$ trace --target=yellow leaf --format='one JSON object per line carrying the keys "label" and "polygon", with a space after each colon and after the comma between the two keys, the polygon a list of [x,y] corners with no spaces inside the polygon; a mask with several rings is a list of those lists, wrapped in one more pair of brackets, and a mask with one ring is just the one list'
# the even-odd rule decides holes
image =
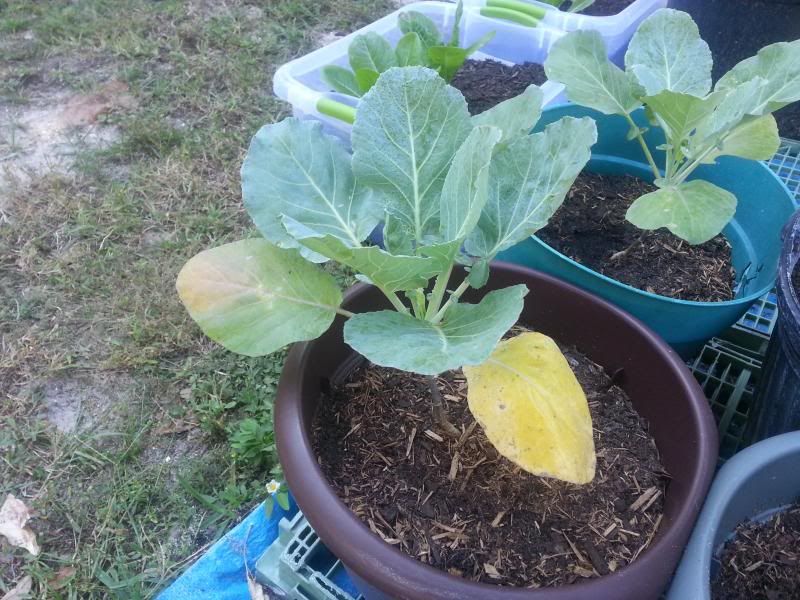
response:
{"label": "yellow leaf", "polygon": [[543,334],[530,332],[499,343],[488,360],[481,365],[462,368],[468,380],[468,406],[499,453],[527,471],[540,476],[551,477],[578,484],[590,483],[594,476],[596,463],[590,413],[585,395],[567,361],[553,340]]}

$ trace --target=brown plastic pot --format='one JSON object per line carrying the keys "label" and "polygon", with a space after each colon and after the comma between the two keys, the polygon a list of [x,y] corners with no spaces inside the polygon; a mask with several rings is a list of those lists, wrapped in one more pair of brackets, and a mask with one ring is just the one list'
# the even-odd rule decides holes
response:
{"label": "brown plastic pot", "polygon": [[[665,467],[672,477],[666,492],[664,516],[659,530],[649,547],[634,563],[606,576],[558,588],[526,589],[471,582],[425,565],[383,542],[340,501],[318,466],[311,439],[312,418],[331,381],[336,381],[353,366],[356,355],[342,340],[343,318],[338,317],[329,331],[316,340],[294,345],[288,356],[278,388],[275,423],[278,452],[288,484],[307,519],[330,550],[341,559],[367,600],[397,599],[406,600],[655,600],[666,586],[681,555],[706,494],[717,459],[717,429],[703,393],[682,361],[665,343],[639,321],[597,297],[551,277],[524,267],[495,263],[486,288],[464,294],[465,301],[478,301],[486,292],[524,282],[530,289],[521,318],[522,322],[566,344],[574,345],[611,373],[617,373],[617,378],[640,414],[648,420]],[[354,312],[389,308],[379,290],[359,284],[348,292],[343,306]]]}

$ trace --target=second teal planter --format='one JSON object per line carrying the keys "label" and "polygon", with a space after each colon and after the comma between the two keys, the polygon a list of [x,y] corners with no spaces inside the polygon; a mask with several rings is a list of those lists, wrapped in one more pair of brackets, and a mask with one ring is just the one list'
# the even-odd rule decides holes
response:
{"label": "second teal planter", "polygon": [[[519,264],[545,272],[598,295],[636,316],[659,334],[685,359],[695,355],[707,340],[734,324],[755,300],[770,290],[774,284],[781,245],[780,230],[795,209],[791,193],[775,174],[763,163],[724,156],[717,164],[699,167],[691,177],[704,179],[734,193],[739,201],[735,217],[723,232],[731,245],[737,284],[735,299],[723,302],[699,302],[678,300],[640,290],[607,277],[576,262],[534,237],[500,254],[498,260]],[[625,139],[629,127],[622,117],[605,115],[576,105],[564,105],[545,110],[537,130],[565,116],[591,116],[598,124],[598,140],[587,169],[599,173],[632,175],[651,181],[654,177],[644,161],[639,143]],[[662,132],[652,127],[645,136],[651,150],[664,143]],[[641,126],[648,126],[641,110],[634,116]],[[663,153],[655,151],[655,161],[663,165]]]}

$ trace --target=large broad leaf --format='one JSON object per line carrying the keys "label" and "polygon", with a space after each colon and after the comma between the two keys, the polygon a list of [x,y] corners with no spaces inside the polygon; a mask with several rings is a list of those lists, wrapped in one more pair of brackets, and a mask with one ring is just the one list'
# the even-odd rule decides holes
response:
{"label": "large broad leaf", "polygon": [[423,14],[417,11],[407,11],[400,14],[398,18],[398,26],[403,34],[416,33],[419,37],[426,52],[429,47],[441,44],[440,33],[435,23],[429,18]]}
{"label": "large broad leaf", "polygon": [[499,252],[527,238],[544,226],[563,201],[566,194],[590,157],[590,149],[598,137],[594,120],[585,117],[580,119],[566,117],[547,126],[544,132],[522,137],[499,150],[491,161],[489,179],[489,199],[476,227],[466,240],[466,252],[473,256],[491,259]]}
{"label": "large broad leaf", "polygon": [[640,197],[628,209],[626,218],[637,227],[650,230],[665,227],[673,233],[691,244],[700,244],[719,234],[735,213],[737,202],[733,194],[708,182],[701,180],[692,180],[675,186],[671,185]]}
{"label": "large broad leaf", "polygon": [[641,105],[638,98],[643,92],[630,76],[607,59],[605,43],[597,31],[574,31],[559,39],[553,46],[545,62],[545,68],[548,78],[565,85],[567,94],[571,101],[597,110],[605,114],[628,114]]}
{"label": "large broad leaf", "polygon": [[386,291],[410,290],[426,286],[429,280],[447,268],[448,262],[438,258],[415,256],[396,256],[376,246],[349,247],[337,238],[329,235],[319,235],[293,220],[287,218],[284,223],[288,231],[306,247],[339,263],[350,267],[367,278],[379,287]]}
{"label": "large broad leaf", "polygon": [[330,86],[335,91],[359,98],[362,94],[353,72],[337,65],[325,65],[321,71],[321,76],[324,82]]}
{"label": "large broad leaf", "polygon": [[392,67],[397,66],[396,56],[390,44],[386,39],[374,32],[369,32],[355,37],[348,48],[349,61],[354,73],[361,69],[370,70],[378,73],[382,73]]}
{"label": "large broad leaf", "polygon": [[473,130],[456,154],[445,180],[440,199],[440,216],[441,222],[440,231],[444,240],[463,240],[475,227],[488,197],[488,187],[489,167],[493,151],[501,136],[501,132],[497,127],[479,126]]}
{"label": "large broad leaf", "polygon": [[635,75],[638,81],[645,89],[648,95],[654,95],[666,90],[699,96],[705,96],[711,88],[712,55],[707,43],[701,39],[698,28],[688,13],[670,9],[661,9],[643,21],[632,38],[625,57],[626,68]]}
{"label": "large broad leaf", "polygon": [[528,292],[526,285],[517,285],[512,287],[491,292],[485,296],[479,304],[457,304],[449,309],[443,321],[437,324],[393,311],[384,311],[358,314],[348,320],[344,330],[345,341],[353,348],[375,364],[427,375],[434,375],[466,365],[480,364],[488,358],[497,343],[509,328],[515,324],[523,307],[523,298]]}
{"label": "large broad leaf", "polygon": [[520,136],[528,134],[538,121],[541,114],[543,95],[541,89],[535,85],[531,85],[520,95],[505,101],[480,114],[473,116],[472,121],[475,126],[488,125],[499,128],[502,132],[500,143],[507,143]]}
{"label": "large broad leaf", "polygon": [[416,32],[409,32],[399,39],[395,50],[398,66],[402,67],[409,66],[425,66],[427,63],[427,54],[419,36]]}
{"label": "large broad leaf", "polygon": [[756,116],[775,111],[793,102],[800,100],[800,39],[792,42],[780,42],[761,49],[756,56],[746,59],[735,66],[718,81],[715,89],[730,89],[754,78],[766,80],[759,90],[759,94],[747,112]]}
{"label": "large broad leaf", "polygon": [[[279,123],[262,127],[253,139],[242,168],[242,187],[245,206],[254,223],[267,240],[282,247],[299,247],[298,243],[286,233],[282,223],[282,216],[286,215],[322,234],[329,234],[339,238],[349,245],[357,245],[369,235],[379,221],[382,209],[374,206],[367,190],[356,187],[348,153],[338,141],[323,132],[320,123],[289,118]],[[311,260],[320,261],[322,257],[304,252]]]}
{"label": "large broad leaf", "polygon": [[767,160],[773,157],[780,147],[780,139],[776,120],[770,113],[761,117],[747,117],[723,139],[719,149],[708,157],[712,159],[716,158],[715,153],[719,156],[730,155],[752,160]]}
{"label": "large broad leaf", "polygon": [[715,92],[702,98],[688,94],[665,90],[645,99],[646,105],[658,116],[659,124],[663,127],[668,138],[675,141],[684,140],[706,119],[712,114],[723,97],[724,93]]}
{"label": "large broad leaf", "polygon": [[395,227],[409,231],[412,239],[422,245],[426,234],[439,234],[439,198],[450,162],[472,128],[465,100],[458,91],[448,86],[434,71],[421,67],[409,67],[388,70],[361,100],[352,133],[353,168],[361,183],[376,188],[395,222]]}
{"label": "large broad leaf", "polygon": [[341,292],[332,276],[302,258],[297,251],[280,249],[263,239],[247,239],[204,251],[189,260],[178,275],[177,288],[181,299],[190,314],[206,335],[232,351],[250,356],[259,356],[269,354],[292,342],[314,339],[328,329],[342,300]]}
{"label": "large broad leaf", "polygon": [[552,339],[540,333],[524,333],[514,338],[501,342],[486,362],[478,366],[463,368],[468,382],[468,406],[498,452],[527,471],[540,476],[551,477],[577,484],[590,483],[594,477],[596,464],[591,417],[586,397],[566,359]]}

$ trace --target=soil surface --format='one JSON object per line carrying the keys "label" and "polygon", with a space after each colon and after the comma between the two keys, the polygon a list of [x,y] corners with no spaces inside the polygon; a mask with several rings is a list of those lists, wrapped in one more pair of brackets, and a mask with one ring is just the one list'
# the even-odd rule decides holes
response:
{"label": "soil surface", "polygon": [[595,0],[595,2],[580,13],[582,14],[596,16],[608,16],[617,14],[632,4],[636,0]]}
{"label": "soil surface", "polygon": [[735,273],[732,266],[730,246],[722,234],[700,245],[689,245],[665,229],[647,231],[639,229],[625,219],[626,210],[635,199],[657,188],[635,177],[601,175],[585,172],[578,176],[564,203],[547,225],[537,233],[538,237],[553,248],[582,264],[611,278],[646,291],[677,299],[697,301],[723,301],[732,299]]}
{"label": "soil surface", "polygon": [[791,279],[792,286],[798,298],[800,298],[800,261],[795,266],[792,272]]}
{"label": "soil surface", "polygon": [[547,79],[543,66],[539,64],[530,62],[514,65],[507,65],[497,61],[488,60],[467,60],[451,81],[451,85],[461,91],[467,101],[469,110],[472,115],[481,113],[506,100],[521,95],[530,84],[542,85]]}
{"label": "soil surface", "polygon": [[736,529],[735,537],[725,545],[720,561],[721,569],[712,583],[712,597],[716,600],[796,600],[800,593],[800,504],[796,504],[787,510],[762,523],[745,522]]}
{"label": "soil surface", "polygon": [[467,409],[465,377],[459,369],[437,378],[452,421],[463,433],[458,440],[446,436],[431,420],[430,393],[424,377],[372,365],[359,368],[323,403],[316,418],[315,445],[321,467],[339,496],[376,534],[418,560],[467,579],[504,585],[536,587],[567,585],[579,580],[607,574],[632,562],[648,547],[660,524],[667,478],[653,440],[626,395],[600,367],[573,349],[565,353],[589,400],[595,435],[597,470],[593,483],[580,486],[528,474],[497,453]]}

